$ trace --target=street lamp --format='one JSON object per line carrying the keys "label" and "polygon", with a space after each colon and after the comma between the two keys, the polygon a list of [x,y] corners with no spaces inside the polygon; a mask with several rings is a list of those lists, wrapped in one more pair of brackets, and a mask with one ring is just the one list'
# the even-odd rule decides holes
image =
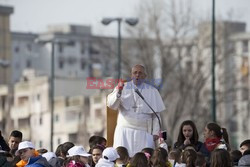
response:
{"label": "street lamp", "polygon": [[[118,17],[116,18],[103,18],[102,20],[102,24],[107,25],[109,25],[111,22],[116,21],[117,21],[118,25],[118,33],[117,50],[117,55],[118,61],[117,59],[118,63],[117,62],[118,66],[118,70],[117,79],[120,79],[121,73],[121,23],[123,20],[123,18]],[[135,26],[138,22],[139,20],[136,18],[127,18],[126,17],[125,22],[131,26]]]}
{"label": "street lamp", "polygon": [[54,127],[54,86],[55,70],[54,66],[55,62],[55,48],[56,44],[64,44],[68,45],[72,44],[72,41],[59,40],[53,39],[48,40],[40,39],[36,39],[36,42],[45,44],[47,43],[51,43],[51,69],[50,86],[50,102],[51,112],[51,116],[50,123],[51,121],[50,134],[50,147],[52,152],[53,150],[53,145]]}
{"label": "street lamp", "polygon": [[215,77],[215,67],[216,61],[215,57],[216,49],[216,41],[215,37],[216,33],[215,26],[216,22],[215,24],[215,0],[212,0],[212,42],[211,40],[212,48],[212,72],[211,70],[212,74],[212,118],[213,122],[216,122],[216,95],[215,82],[216,78]]}

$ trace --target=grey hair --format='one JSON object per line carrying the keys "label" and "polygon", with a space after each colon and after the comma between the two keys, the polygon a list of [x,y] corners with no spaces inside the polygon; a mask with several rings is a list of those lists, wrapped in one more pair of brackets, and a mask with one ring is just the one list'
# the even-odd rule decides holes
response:
{"label": "grey hair", "polygon": [[145,74],[147,75],[147,71],[145,66],[142,64],[137,64],[133,66],[132,69],[139,66],[143,68]]}

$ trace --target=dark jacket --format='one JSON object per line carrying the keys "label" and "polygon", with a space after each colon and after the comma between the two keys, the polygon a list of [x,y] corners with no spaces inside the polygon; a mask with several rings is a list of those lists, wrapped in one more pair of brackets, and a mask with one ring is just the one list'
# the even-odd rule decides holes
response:
{"label": "dark jacket", "polygon": [[0,167],[12,167],[12,165],[7,161],[6,157],[2,156],[0,156]]}
{"label": "dark jacket", "polygon": [[38,157],[31,157],[28,162],[28,164],[24,167],[51,167],[47,161],[46,158],[45,158],[41,156],[36,156]]}
{"label": "dark jacket", "polygon": [[[10,151],[10,149],[8,145],[1,134],[0,132],[0,145],[2,149],[2,150],[6,151]],[[1,149],[0,148],[0,150],[1,150]]]}

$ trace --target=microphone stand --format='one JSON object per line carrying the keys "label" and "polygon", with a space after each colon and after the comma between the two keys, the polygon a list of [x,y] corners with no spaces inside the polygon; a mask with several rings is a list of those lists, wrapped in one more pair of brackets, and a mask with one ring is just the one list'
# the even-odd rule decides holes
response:
{"label": "microphone stand", "polygon": [[[160,129],[160,132],[161,132],[162,128],[161,127],[161,122],[159,117],[152,107],[151,107],[142,95],[136,87],[135,91],[147,105],[153,112],[155,115],[157,117]],[[161,134],[161,133],[160,133],[160,134]]]}

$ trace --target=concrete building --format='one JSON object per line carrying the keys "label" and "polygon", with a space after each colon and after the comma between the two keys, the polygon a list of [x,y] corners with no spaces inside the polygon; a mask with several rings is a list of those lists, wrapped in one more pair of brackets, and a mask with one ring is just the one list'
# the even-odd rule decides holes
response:
{"label": "concrete building", "polygon": [[[12,7],[2,6],[0,4],[0,37],[1,35],[0,42],[0,76],[1,80],[0,81],[0,85],[5,84],[9,85],[10,84],[11,76],[11,68],[7,67],[11,60],[12,60],[11,47],[11,43],[10,24],[10,20],[9,18],[12,13],[13,13],[13,9]],[[4,68],[5,67],[7,68]]]}
{"label": "concrete building", "polygon": [[233,136],[233,137],[238,145],[244,140],[249,139],[250,135],[250,102],[249,104],[250,98],[250,82],[249,78],[250,78],[249,74],[250,54],[250,33],[239,33],[231,36],[230,35],[230,40],[232,44],[233,50],[233,52],[231,53],[234,58],[234,60],[236,67],[234,78],[235,82],[234,88],[236,93],[235,92],[234,99],[235,99],[232,107],[233,113],[233,118],[232,116],[233,121],[230,126],[235,132]]}
{"label": "concrete building", "polygon": [[[63,82],[63,85],[59,80],[58,85],[58,89],[56,89],[54,101],[54,118],[53,149],[54,151],[59,144],[69,141],[81,145],[88,148],[88,140],[91,135],[100,135],[105,136],[106,124],[105,126],[106,116],[105,100],[106,94],[100,92],[100,90],[87,90],[83,81],[73,81]],[[13,121],[14,128],[23,132],[23,140],[30,140],[35,144],[36,148],[43,148],[50,149],[51,119],[51,113],[49,99],[50,101],[49,92],[49,80],[47,76],[39,76],[35,74],[34,70],[25,70],[22,79],[15,84],[14,93],[14,104],[11,110],[11,117]],[[0,93],[2,94],[6,94],[7,89],[2,87]],[[67,85],[64,90],[60,86]],[[70,86],[70,90],[66,88]],[[0,118],[2,118],[1,114]]]}

